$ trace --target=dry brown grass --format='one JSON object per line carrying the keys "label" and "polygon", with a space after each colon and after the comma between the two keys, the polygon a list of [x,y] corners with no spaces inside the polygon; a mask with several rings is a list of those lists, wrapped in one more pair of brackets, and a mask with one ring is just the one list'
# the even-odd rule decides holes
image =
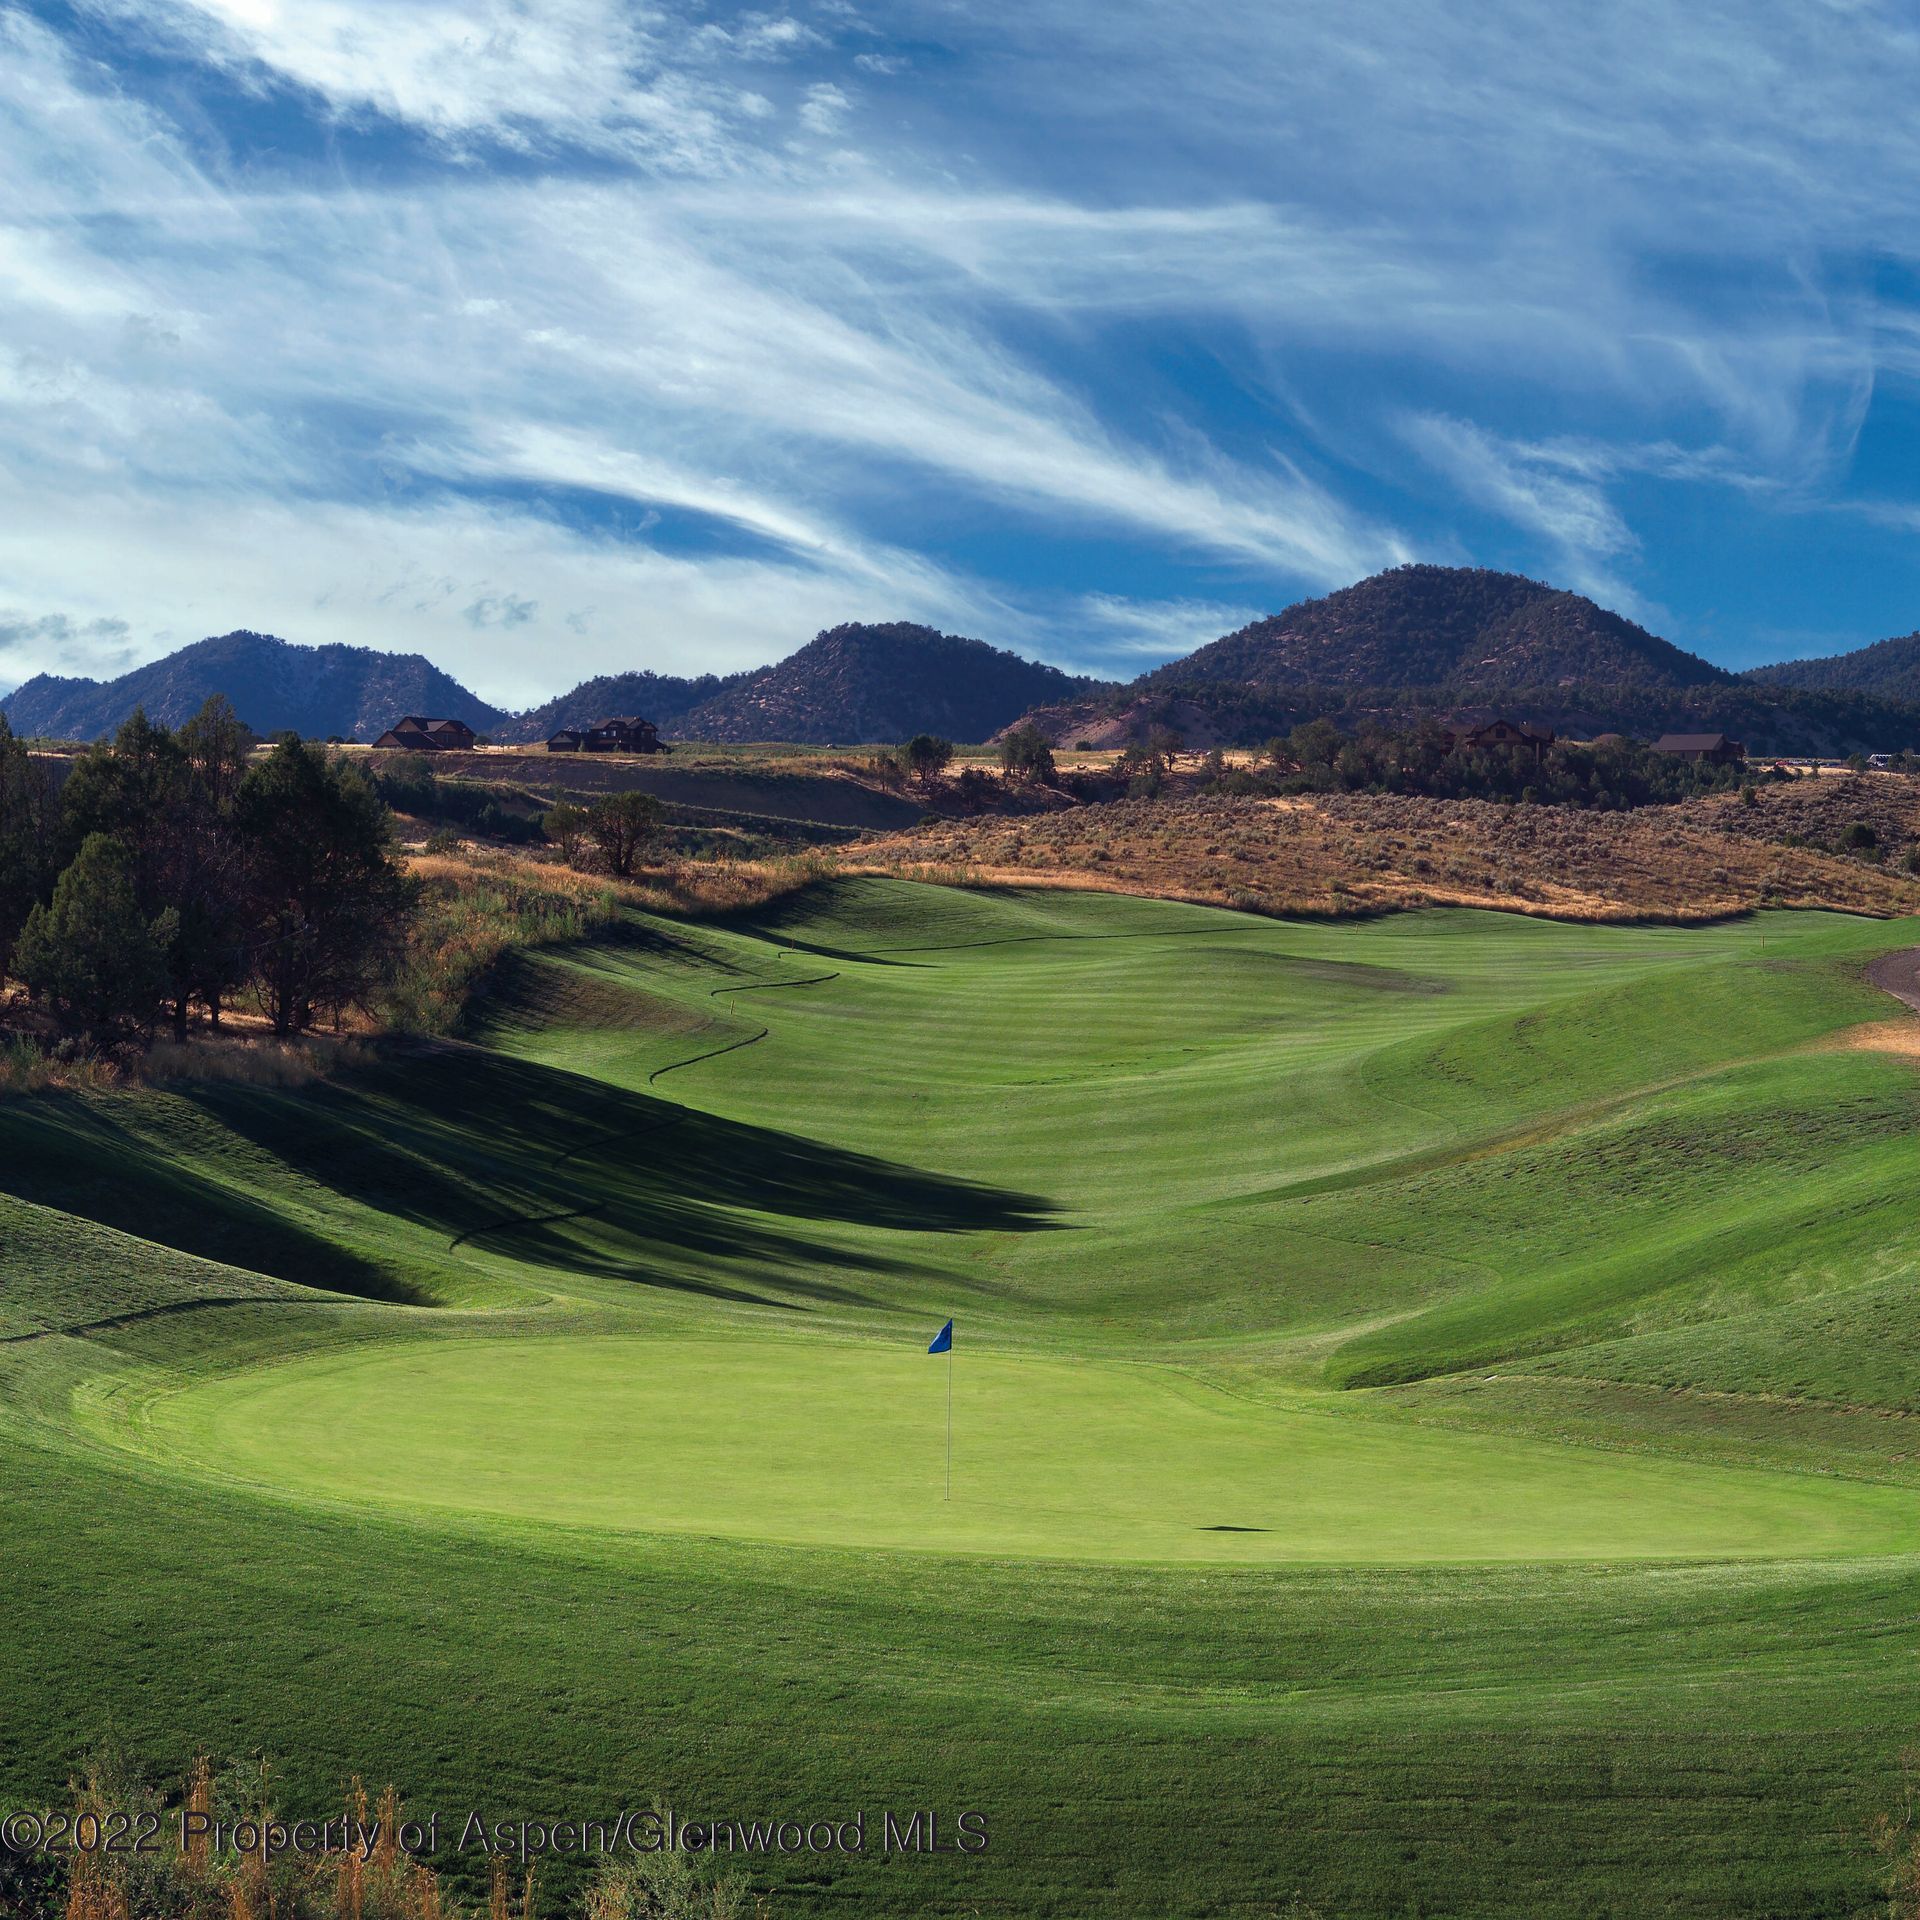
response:
{"label": "dry brown grass", "polygon": [[1846,829],[1858,821],[1871,827],[1886,859],[1896,864],[1920,842],[1920,776],[1872,773],[1802,776],[1789,782],[1756,786],[1753,803],[1744,802],[1739,794],[1719,795],[1649,812],[1684,825],[1697,826],[1747,839],[1786,844],[1798,842],[1820,850],[1839,850]]}
{"label": "dry brown grass", "polygon": [[422,886],[422,902],[408,936],[406,957],[385,1009],[385,1023],[398,1031],[433,1035],[451,1033],[497,963],[509,950],[548,946],[589,937],[630,907],[705,919],[749,910],[796,890],[829,869],[819,857],[674,862],[643,870],[629,881],[581,874],[555,861],[502,852],[413,855],[409,869]]}
{"label": "dry brown grass", "polygon": [[1909,1016],[1905,1018],[1867,1024],[1848,1029],[1832,1037],[1827,1046],[1829,1050],[1880,1052],[1920,1061],[1920,1019]]}
{"label": "dry brown grass", "polygon": [[1125,801],[1045,817],[938,822],[850,849],[842,869],[897,873],[952,884],[1017,884],[1100,888],[1280,914],[1358,914],[1434,905],[1482,907],[1569,920],[1701,922],[1764,905],[1831,908],[1884,916],[1920,912],[1920,879],[1897,868],[1733,832],[1678,807],[1616,813],[1367,795],[1334,795],[1284,800],[1212,796],[1169,802]]}

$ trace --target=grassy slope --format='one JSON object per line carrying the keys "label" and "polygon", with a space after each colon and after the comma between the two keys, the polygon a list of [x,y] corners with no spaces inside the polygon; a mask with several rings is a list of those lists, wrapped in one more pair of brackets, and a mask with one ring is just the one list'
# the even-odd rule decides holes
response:
{"label": "grassy slope", "polygon": [[[432,1371],[451,1333],[728,1334],[767,1359],[822,1333],[905,1348],[957,1308],[971,1348],[1054,1367],[1080,1356],[1161,1363],[1280,1406],[1360,1419],[1348,1463],[1454,1424],[1664,1451],[1907,1478],[1898,1423],[1847,1409],[1906,1406],[1914,1376],[1874,1333],[1899,1320],[1912,1258],[1897,1200],[1911,1164],[1912,1066],[1807,1048],[1886,1005],[1855,982],[1862,959],[1912,930],[1805,916],[1673,934],[1441,914],[1342,928],[1283,926],[1092,895],[982,897],[878,882],[814,894],[753,927],[637,922],[619,943],[525,964],[482,1047],[437,1050],[300,1095],[237,1087],[0,1107],[0,1180],[44,1238],[0,1253],[11,1325],[90,1324],[200,1288],[326,1298],[214,1308],[0,1347],[1,1563],[24,1574],[1,1626],[0,1783],[47,1791],[108,1715],[155,1759],[264,1742],[317,1794],[349,1766],[400,1777],[423,1801],[545,1807],[657,1790],[713,1810],[979,1803],[1002,1836],[984,1863],[842,1869],[833,1887],[788,1879],[793,1910],[1258,1913],[1300,1891],[1330,1913],[1842,1913],[1866,1897],[1860,1831],[1910,1725],[1906,1559],[1492,1568],[1180,1569],[979,1561],[553,1531],[524,1518],[393,1512],[377,1432],[343,1426],[334,1503],[258,1497],[116,1443],[158,1407],[217,1409],[255,1359],[373,1336]],[[1495,1359],[1497,1374],[1330,1395],[1339,1380],[1418,1377]],[[116,1229],[169,1249],[120,1261]]]}

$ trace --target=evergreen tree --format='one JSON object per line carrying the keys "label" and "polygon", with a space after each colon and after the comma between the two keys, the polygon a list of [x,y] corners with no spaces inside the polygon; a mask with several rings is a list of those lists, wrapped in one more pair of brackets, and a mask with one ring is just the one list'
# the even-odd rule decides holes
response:
{"label": "evergreen tree", "polygon": [[301,1032],[321,1016],[368,1004],[396,959],[414,889],[394,856],[389,812],[360,773],[290,736],[245,774],[235,800],[235,823],[253,851],[252,951],[256,983],[276,1034]]}
{"label": "evergreen tree", "polygon": [[171,913],[152,924],[142,915],[135,892],[132,858],[120,842],[97,832],[85,840],[55,886],[51,905],[35,905],[22,931],[15,954],[15,968],[34,995],[50,1000],[64,1025],[106,1036],[129,1029],[149,1031],[167,983],[162,947],[173,931]]}
{"label": "evergreen tree", "polygon": [[53,782],[43,763],[33,758],[0,714],[0,980],[10,971],[14,945],[33,907],[46,897],[53,879],[59,811]]}

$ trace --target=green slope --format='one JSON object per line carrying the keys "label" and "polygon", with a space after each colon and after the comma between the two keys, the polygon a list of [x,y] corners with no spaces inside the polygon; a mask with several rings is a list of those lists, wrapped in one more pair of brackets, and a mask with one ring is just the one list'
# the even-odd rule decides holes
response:
{"label": "green slope", "polygon": [[[0,1792],[47,1793],[109,1720],[155,1763],[263,1742],[318,1796],[346,1769],[397,1775],[418,1800],[503,1799],[505,1811],[656,1791],[718,1811],[991,1803],[1003,1841],[982,1861],[779,1868],[781,1912],[1269,1913],[1298,1895],[1329,1914],[1845,1913],[1872,1892],[1862,1833],[1911,1727],[1906,1619],[1920,1492],[1899,1413],[1914,1406],[1914,1062],[1827,1044],[1894,1009],[1859,976],[1915,928],[1802,914],[1689,931],[1597,929],[1465,912],[1299,926],[1112,896],[959,892],[879,880],[829,886],[723,927],[637,916],[611,940],[517,963],[476,1035],[297,1091],[221,1085],[0,1104],[1,1553],[18,1597],[0,1618]],[[954,1501],[943,1501],[944,1367],[922,1349],[949,1312],[960,1320]]]}

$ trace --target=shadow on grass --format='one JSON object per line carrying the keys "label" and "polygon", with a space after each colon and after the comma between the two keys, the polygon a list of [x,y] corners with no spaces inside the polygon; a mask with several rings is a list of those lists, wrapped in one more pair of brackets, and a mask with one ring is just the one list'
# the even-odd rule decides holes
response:
{"label": "shadow on grass", "polygon": [[896,1233],[1034,1232],[1056,1225],[1044,1199],[834,1148],[793,1133],[731,1121],[556,1068],[461,1046],[425,1047],[337,1082],[290,1090],[204,1083],[179,1089],[157,1108],[153,1096],[45,1099],[0,1113],[0,1190],[198,1256],[299,1283],[394,1303],[431,1304],[434,1290],[289,1214],[296,1206],[338,1213],[344,1238],[374,1240],[385,1222],[406,1221],[453,1243],[477,1240],[530,1265],[758,1304],[793,1304],[737,1284],[738,1267],[777,1271],[781,1292],[822,1303],[871,1304],[844,1276],[917,1272],[922,1262],[820,1240],[807,1227],[854,1226]]}
{"label": "shadow on grass", "polygon": [[159,1244],[251,1272],[393,1304],[430,1304],[433,1294],[399,1274],[290,1219],[275,1206],[229,1186],[195,1165],[203,1141],[173,1143],[129,1124],[133,1111],[127,1099],[56,1095],[9,1103],[0,1113],[0,1191]]}

